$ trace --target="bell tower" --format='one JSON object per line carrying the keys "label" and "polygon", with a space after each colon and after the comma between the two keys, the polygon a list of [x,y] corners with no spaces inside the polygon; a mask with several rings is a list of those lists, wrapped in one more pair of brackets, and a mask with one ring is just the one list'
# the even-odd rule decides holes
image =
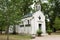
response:
{"label": "bell tower", "polygon": [[36,12],[37,11],[41,10],[41,8],[40,1],[38,0],[33,1],[35,2],[34,8]]}

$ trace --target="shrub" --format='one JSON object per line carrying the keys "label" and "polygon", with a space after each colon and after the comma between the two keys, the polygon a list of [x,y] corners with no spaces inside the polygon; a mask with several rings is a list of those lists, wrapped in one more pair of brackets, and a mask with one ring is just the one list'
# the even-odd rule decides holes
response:
{"label": "shrub", "polygon": [[37,33],[38,36],[41,36],[42,31],[40,30],[38,30]]}
{"label": "shrub", "polygon": [[47,32],[50,36],[52,32],[52,30],[50,29],[48,29]]}

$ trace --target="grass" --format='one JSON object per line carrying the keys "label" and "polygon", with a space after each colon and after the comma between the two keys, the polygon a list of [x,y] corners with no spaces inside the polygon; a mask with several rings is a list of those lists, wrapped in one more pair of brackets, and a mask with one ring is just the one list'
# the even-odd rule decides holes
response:
{"label": "grass", "polygon": [[60,35],[60,30],[58,32],[57,30],[54,34],[53,32],[52,35]]}
{"label": "grass", "polygon": [[[31,36],[27,35],[29,36],[25,35],[9,35],[9,40],[30,40]],[[0,40],[7,40],[7,35],[0,35]]]}

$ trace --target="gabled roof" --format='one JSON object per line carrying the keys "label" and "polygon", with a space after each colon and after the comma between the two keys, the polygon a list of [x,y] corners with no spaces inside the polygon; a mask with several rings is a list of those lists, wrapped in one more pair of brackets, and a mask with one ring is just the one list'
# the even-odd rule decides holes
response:
{"label": "gabled roof", "polygon": [[23,17],[23,18],[32,17],[32,15],[34,14],[30,13],[24,16]]}
{"label": "gabled roof", "polygon": [[[23,18],[25,18],[32,17],[36,12],[40,12],[41,15],[42,12],[40,10],[33,13],[28,13],[28,14],[23,16]],[[42,15],[43,15],[43,14],[42,13]]]}

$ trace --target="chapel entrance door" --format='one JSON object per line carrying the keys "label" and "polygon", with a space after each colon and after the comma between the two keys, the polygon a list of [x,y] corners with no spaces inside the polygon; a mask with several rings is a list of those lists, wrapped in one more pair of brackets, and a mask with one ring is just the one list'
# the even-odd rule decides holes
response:
{"label": "chapel entrance door", "polygon": [[41,24],[39,24],[39,30],[41,30]]}

